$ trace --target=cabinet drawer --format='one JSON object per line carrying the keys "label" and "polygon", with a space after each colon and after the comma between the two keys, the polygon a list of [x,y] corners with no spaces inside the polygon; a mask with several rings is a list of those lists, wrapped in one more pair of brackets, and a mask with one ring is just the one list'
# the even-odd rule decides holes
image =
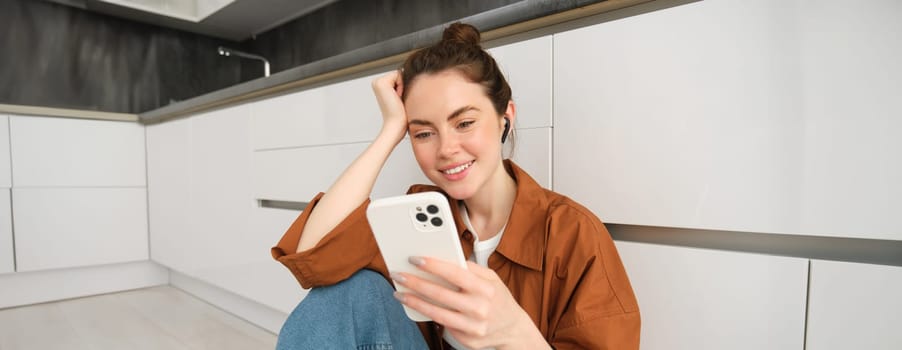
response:
{"label": "cabinet drawer", "polygon": [[28,271],[144,260],[148,259],[146,188],[56,188],[52,189],[13,189],[13,212],[16,234],[15,244],[17,271]]}
{"label": "cabinet drawer", "polygon": [[368,141],[375,137],[381,127],[382,121],[377,103],[371,89],[371,81],[380,75],[373,75],[315,88],[256,102],[250,105],[253,150],[259,150],[333,144]]}
{"label": "cabinet drawer", "polygon": [[[848,1],[824,1],[815,9],[798,1],[720,1],[702,1],[603,23],[554,35],[554,93],[556,189],[603,213],[613,223],[738,231],[902,240],[902,221],[887,219],[896,216],[902,204],[902,141],[897,135],[902,128],[902,104],[896,103],[901,93],[902,70],[896,64],[902,45],[891,33],[902,32],[902,22],[885,14],[902,12],[901,2],[881,2],[862,7]],[[786,6],[795,6],[799,11],[786,11]]]}
{"label": "cabinet drawer", "polygon": [[41,117],[11,117],[10,122],[12,176],[15,187],[103,186],[145,186],[145,162],[144,127],[137,123]]}
{"label": "cabinet drawer", "polygon": [[812,260],[808,318],[807,349],[814,350],[853,349],[886,350],[902,349],[902,335],[899,331],[902,324],[902,267],[817,260]]}
{"label": "cabinet drawer", "polygon": [[641,341],[643,350],[665,350],[775,349],[798,350],[803,348],[805,320],[808,261],[803,259],[629,242],[616,242],[617,246],[639,303],[642,320],[642,334]]}
{"label": "cabinet drawer", "polygon": [[342,145],[324,146],[253,152],[253,191],[255,198],[272,200],[305,202],[310,200],[319,192],[325,192],[334,181],[341,173],[366,147],[366,143],[355,143]]}

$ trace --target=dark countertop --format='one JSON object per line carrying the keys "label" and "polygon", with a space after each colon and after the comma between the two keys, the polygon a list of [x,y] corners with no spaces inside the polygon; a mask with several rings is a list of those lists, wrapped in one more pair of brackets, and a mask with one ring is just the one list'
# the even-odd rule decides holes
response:
{"label": "dark countertop", "polygon": [[[270,76],[253,80],[165,106],[138,115],[141,123],[152,123],[188,115],[215,108],[287,91],[318,82],[401,62],[408,52],[428,45],[437,41],[446,25],[436,26],[347,52],[321,60],[279,72]],[[483,33],[483,40],[491,40],[547,26],[647,2],[652,0],[576,0],[566,1],[544,0],[527,0],[461,19],[460,21],[474,25]]]}

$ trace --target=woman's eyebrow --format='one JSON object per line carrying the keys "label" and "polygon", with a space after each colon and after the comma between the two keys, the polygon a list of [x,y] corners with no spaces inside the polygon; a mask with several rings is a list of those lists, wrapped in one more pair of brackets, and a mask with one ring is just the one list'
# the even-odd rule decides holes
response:
{"label": "woman's eyebrow", "polygon": [[[469,105],[468,106],[464,106],[457,109],[450,114],[449,115],[446,120],[450,121],[464,113],[471,110],[479,111],[479,108]],[[419,119],[412,119],[407,123],[410,125],[420,125],[431,126],[434,124],[430,121]]]}
{"label": "woman's eyebrow", "polygon": [[457,109],[448,116],[447,119],[449,121],[468,111],[473,110],[479,111],[478,107],[473,106],[469,105]]}

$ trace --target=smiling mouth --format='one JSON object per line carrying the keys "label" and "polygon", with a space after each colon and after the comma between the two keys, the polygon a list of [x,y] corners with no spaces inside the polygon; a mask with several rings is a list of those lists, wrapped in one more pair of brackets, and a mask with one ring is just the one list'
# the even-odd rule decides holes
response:
{"label": "smiling mouth", "polygon": [[465,170],[471,166],[475,161],[471,161],[469,162],[450,169],[444,170],[441,172],[447,175],[452,175],[457,174]]}

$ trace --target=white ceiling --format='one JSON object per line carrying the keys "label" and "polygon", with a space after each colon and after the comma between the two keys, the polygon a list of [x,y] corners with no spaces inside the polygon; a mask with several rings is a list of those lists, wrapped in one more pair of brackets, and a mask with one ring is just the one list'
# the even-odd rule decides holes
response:
{"label": "white ceiling", "polygon": [[339,0],[47,0],[109,15],[236,41],[245,40],[291,20]]}

